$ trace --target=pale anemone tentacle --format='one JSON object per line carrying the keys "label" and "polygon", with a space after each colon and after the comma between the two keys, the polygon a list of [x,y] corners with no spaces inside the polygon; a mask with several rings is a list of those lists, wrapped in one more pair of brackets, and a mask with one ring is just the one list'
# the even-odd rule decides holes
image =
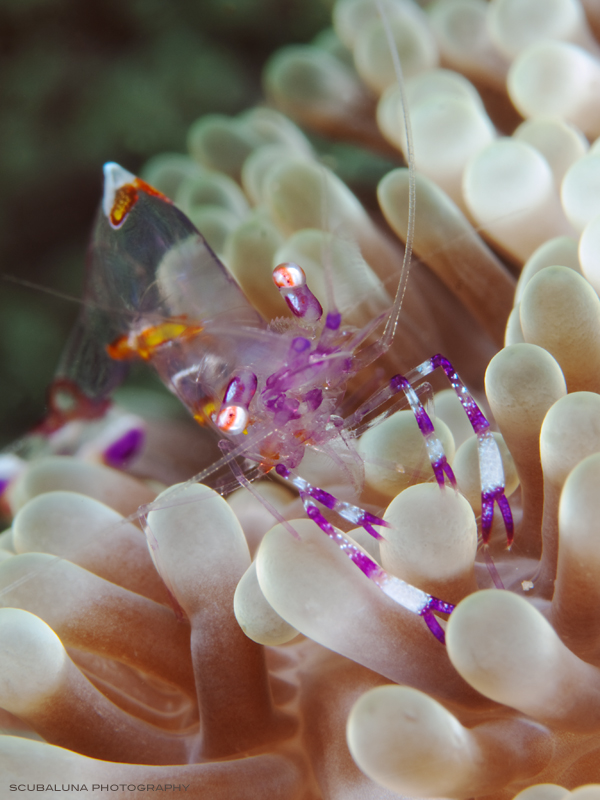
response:
{"label": "pale anemone tentacle", "polygon": [[[600,778],[598,571],[600,564],[597,530],[600,469],[598,217],[600,208],[598,93],[600,16],[594,0],[438,0],[423,11],[407,1],[389,0],[383,5],[407,80],[417,166],[415,253],[423,263],[413,266],[392,352],[348,394],[359,399],[438,352],[447,353],[483,408],[492,410],[517,523],[513,552],[507,553],[501,524],[493,523],[489,548],[507,591],[494,591],[477,550],[477,442],[435,384],[418,389],[464,495],[429,482],[429,459],[410,412],[384,410],[378,426],[369,419],[355,449],[350,429],[330,446],[310,449],[295,482],[299,488],[322,486],[346,512],[366,505],[390,524],[378,542],[359,529],[338,534],[345,547],[394,578],[458,604],[448,619],[438,615],[449,646],[441,648],[415,615],[396,604],[359,572],[337,545],[301,516],[301,501],[274,482],[236,491],[227,504],[207,489],[192,486],[155,498],[161,487],[99,465],[108,442],[92,436],[74,457],[0,463],[15,522],[0,540],[0,671],[0,780],[10,783],[90,783],[80,796],[105,797],[93,784],[186,785],[186,796],[206,799],[353,800],[428,797],[546,800],[598,798]],[[266,93],[280,109],[313,131],[373,148],[398,162],[379,185],[379,203],[392,232],[383,228],[339,179],[317,162],[313,146],[292,121],[274,109],[254,109],[234,119],[213,115],[192,126],[188,155],[157,157],[142,176],[195,219],[261,314],[286,330],[291,312],[271,285],[271,269],[285,260],[301,263],[319,304],[326,310],[332,297],[347,320],[374,336],[394,293],[406,230],[407,171],[400,167],[404,141],[392,60],[383,46],[386,31],[372,0],[337,0],[333,17],[339,41],[290,49],[274,57],[266,70]],[[182,443],[167,436],[137,474],[158,476],[153,460],[181,461]],[[156,572],[137,523],[139,506],[147,507]],[[48,437],[62,453],[81,432],[68,426]],[[274,527],[268,506],[286,523]],[[111,795],[123,800],[132,793],[120,788]]]}

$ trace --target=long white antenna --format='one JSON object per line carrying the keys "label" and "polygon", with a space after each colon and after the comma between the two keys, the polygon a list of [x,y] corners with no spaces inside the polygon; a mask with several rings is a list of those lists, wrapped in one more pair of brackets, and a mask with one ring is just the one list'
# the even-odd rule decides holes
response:
{"label": "long white antenna", "polygon": [[383,0],[375,0],[376,5],[383,24],[399,89],[402,107],[406,144],[406,157],[408,169],[409,203],[406,243],[400,277],[395,297],[382,335],[381,344],[384,351],[390,346],[395,334],[403,301],[407,286],[410,269],[415,226],[416,188],[413,140],[405,84],[399,55]]}

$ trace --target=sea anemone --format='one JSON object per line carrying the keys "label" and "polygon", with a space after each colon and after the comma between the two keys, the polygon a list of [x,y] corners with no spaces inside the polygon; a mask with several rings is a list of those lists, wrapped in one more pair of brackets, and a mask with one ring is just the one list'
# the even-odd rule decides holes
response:
{"label": "sea anemone", "polygon": [[[148,448],[129,474],[101,465],[119,429],[115,418],[44,433],[44,447],[59,453],[76,443],[76,455],[2,461],[9,479],[5,500],[14,516],[12,528],[0,535],[0,679],[2,791],[35,797],[42,791],[70,791],[86,797],[157,797],[174,790],[191,797],[356,800],[374,797],[523,798],[599,797],[600,783],[600,682],[596,599],[599,593],[600,359],[600,163],[598,106],[600,17],[593,0],[437,0],[423,9],[407,1],[337,0],[333,27],[311,46],[285,48],[266,65],[265,92],[270,104],[235,117],[205,116],[189,130],[189,154],[163,154],[148,162],[142,176],[175,201],[204,233],[262,315],[284,327],[286,310],[270,283],[271,269],[281,261],[299,261],[324,305],[329,283],[342,314],[359,327],[389,306],[408,229],[409,170],[387,168],[377,191],[380,209],[366,208],[327,166],[299,127],[380,154],[362,162],[372,169],[409,151],[393,53],[400,55],[413,131],[416,178],[415,261],[394,343],[382,363],[386,370],[407,370],[439,350],[449,356],[495,424],[516,525],[515,545],[507,552],[501,524],[494,523],[486,566],[476,543],[480,496],[475,444],[453,392],[435,393],[436,427],[456,473],[460,494],[432,483],[427,457],[409,412],[399,411],[365,432],[356,447],[365,471],[359,502],[386,512],[382,543],[353,530],[350,536],[390,573],[456,605],[445,625],[447,648],[433,638],[421,620],[382,593],[311,520],[299,519],[299,503],[284,485],[262,482],[263,503],[241,488],[227,498],[197,483],[156,493],[181,476],[182,433],[174,422],[147,420]],[[304,466],[314,481],[348,498],[358,496],[345,466],[314,460]],[[348,390],[351,401],[378,386],[383,370],[374,369]],[[274,527],[266,503],[284,520]]]}

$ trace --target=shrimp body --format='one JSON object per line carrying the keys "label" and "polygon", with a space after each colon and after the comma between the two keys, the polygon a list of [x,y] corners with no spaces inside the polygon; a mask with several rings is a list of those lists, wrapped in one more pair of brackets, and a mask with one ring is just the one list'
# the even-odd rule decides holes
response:
{"label": "shrimp body", "polygon": [[[208,396],[221,389],[221,377],[228,367],[251,359],[252,341],[243,342],[235,330],[238,325],[253,331],[264,330],[266,325],[189,220],[161,194],[115,164],[105,166],[105,194],[94,227],[88,255],[84,305],[58,367],[59,380],[70,380],[92,401],[101,403],[124,378],[127,370],[124,360],[133,355],[133,348],[106,348],[128,330],[129,340],[143,342],[145,330],[159,329],[165,322],[189,320],[206,322],[203,347],[200,343],[192,357],[185,345],[191,339],[180,331],[165,332],[161,340],[150,342],[149,350],[139,346],[137,352],[152,361],[168,385],[172,375],[179,374],[181,386],[174,386],[188,407],[193,398],[186,396],[192,379],[183,379],[183,373],[196,360],[196,375],[203,375],[195,390]],[[211,334],[210,322],[216,308],[218,312],[218,334]],[[167,349],[169,366],[165,367]]]}
{"label": "shrimp body", "polygon": [[[424,438],[433,473],[440,486],[457,484],[434,428],[414,386],[438,367],[443,370],[458,396],[478,438],[482,480],[482,530],[484,543],[489,535],[495,502],[502,510],[510,543],[513,523],[504,493],[504,478],[500,456],[484,416],[452,366],[442,355],[434,356],[405,375],[395,375],[345,419],[339,413],[350,380],[386,349],[381,340],[390,342],[401,296],[399,289],[382,338],[373,345],[366,343],[380,319],[361,329],[343,323],[341,315],[331,307],[326,314],[308,286],[301,266],[291,263],[278,265],[272,279],[293,313],[293,318],[266,324],[192,223],[164,196],[116,164],[105,165],[105,193],[92,238],[84,309],[68,344],[55,383],[64,392],[72,386],[73,415],[92,417],[94,408],[102,414],[109,394],[124,377],[127,359],[141,358],[153,364],[167,387],[181,400],[198,422],[216,429],[224,455],[217,466],[229,465],[240,484],[252,490],[247,474],[264,474],[272,469],[297,489],[308,515],[382,591],[412,612],[420,615],[442,643],[445,635],[433,612],[450,613],[454,607],[386,573],[374,560],[331,524],[321,507],[381,538],[375,526],[388,527],[384,520],[309,483],[298,471],[308,446],[327,453],[340,463],[340,449],[361,467],[352,440],[374,421],[364,421],[399,393],[413,411]],[[55,427],[60,424],[60,408],[50,408]],[[148,508],[139,514],[146,526]]]}
{"label": "shrimp body", "polygon": [[[154,365],[165,384],[184,403],[198,422],[211,426],[235,445],[241,445],[245,456],[269,468],[281,463],[291,470],[300,464],[307,444],[323,445],[339,436],[340,418],[334,415],[346,391],[347,380],[356,371],[353,354],[363,338],[355,328],[342,325],[340,314],[331,313],[321,322],[321,307],[306,285],[296,286],[298,266],[280,268],[275,279],[289,303],[296,306],[298,316],[273,330],[263,321],[192,223],[163,196],[120,167],[107,164],[105,196],[94,231],[90,253],[90,284],[85,308],[59,370],[62,379],[71,377],[88,397],[101,400],[121,378],[123,362],[139,356]],[[94,324],[89,315],[105,316],[104,307],[120,308],[110,327]],[[123,209],[123,197],[129,200],[129,208]],[[114,325],[122,326],[117,338]]]}

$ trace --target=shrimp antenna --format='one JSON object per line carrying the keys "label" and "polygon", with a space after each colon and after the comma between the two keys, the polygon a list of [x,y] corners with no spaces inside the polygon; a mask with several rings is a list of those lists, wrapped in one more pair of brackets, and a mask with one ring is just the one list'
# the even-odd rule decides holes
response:
{"label": "shrimp antenna", "polygon": [[30,289],[48,296],[51,296],[64,301],[79,305],[83,305],[83,300],[79,297],[74,296],[56,289],[7,273],[0,273],[0,280],[19,286]]}
{"label": "shrimp antenna", "polygon": [[334,285],[332,270],[332,261],[333,239],[334,233],[330,215],[330,202],[329,193],[330,187],[326,170],[322,168],[321,175],[323,190],[321,194],[321,217],[323,230],[329,235],[323,240],[321,251],[325,281],[327,311],[330,312],[337,310],[337,305],[335,300]]}
{"label": "shrimp antenna", "polygon": [[[88,309],[93,309],[110,313],[114,312],[114,308],[110,306],[84,298],[75,296],[49,286],[38,283],[7,273],[2,272],[0,275],[0,280],[32,290],[43,295],[52,297],[81,307],[85,306]],[[125,309],[120,311],[127,318],[135,319],[139,315],[139,311],[134,310]],[[172,318],[171,316],[155,314],[154,319],[158,321],[168,321]],[[146,292],[152,287],[149,287],[144,291]]]}
{"label": "shrimp antenna", "polygon": [[412,129],[410,121],[406,90],[401,63],[396,45],[394,41],[388,15],[385,9],[383,0],[374,0],[382,21],[400,93],[406,144],[406,155],[408,170],[409,204],[406,242],[400,277],[394,300],[382,335],[381,344],[384,353],[389,347],[394,337],[405,293],[407,288],[410,269],[415,227],[416,185]]}

